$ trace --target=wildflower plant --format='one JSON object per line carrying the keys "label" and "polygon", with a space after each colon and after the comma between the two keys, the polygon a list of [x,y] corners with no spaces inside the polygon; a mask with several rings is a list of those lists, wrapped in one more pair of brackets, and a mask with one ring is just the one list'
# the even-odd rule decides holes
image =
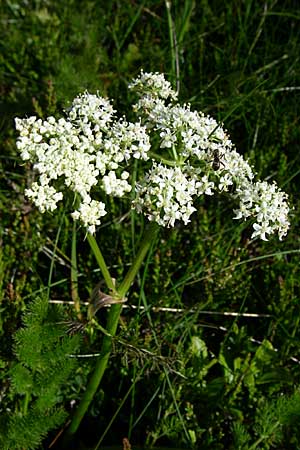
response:
{"label": "wildflower plant", "polygon": [[[177,94],[162,74],[141,72],[129,85],[129,89],[137,95],[137,102],[132,106],[137,120],[132,123],[123,116],[119,117],[111,102],[98,94],[93,95],[86,92],[76,97],[62,119],[50,117],[45,120],[34,117],[14,119],[18,133],[17,147],[23,160],[32,163],[36,174],[36,179],[25,193],[42,212],[55,210],[59,202],[66,204],[71,195],[73,209],[70,214],[85,227],[87,238],[95,255],[112,299],[100,355],[93,374],[68,430],[69,436],[75,433],[99,385],[107,364],[122,307],[126,295],[145,257],[159,226],[172,227],[178,222],[189,223],[201,197],[224,193],[229,196],[234,204],[233,219],[248,221],[253,227],[251,237],[266,240],[272,234],[277,233],[280,240],[286,235],[289,227],[289,214],[288,196],[273,183],[257,180],[251,166],[236,150],[226,130],[212,118],[204,113],[192,110],[191,105],[178,103]],[[107,196],[128,198],[130,208],[146,216],[149,222],[132,265],[120,285],[114,282],[95,239],[96,230],[107,214]],[[141,160],[141,176],[133,183],[132,160]]]}

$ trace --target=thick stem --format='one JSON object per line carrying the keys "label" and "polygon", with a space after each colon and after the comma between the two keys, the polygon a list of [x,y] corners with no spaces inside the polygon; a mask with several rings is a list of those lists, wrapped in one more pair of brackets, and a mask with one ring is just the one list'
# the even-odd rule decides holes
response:
{"label": "thick stem", "polygon": [[[112,339],[116,333],[120,315],[122,310],[122,304],[112,304],[108,314],[106,330],[111,336],[105,335],[103,338],[100,355],[96,364],[94,371],[76,411],[75,412],[70,425],[66,433],[67,438],[75,434],[94,396],[98,388],[104,373],[107,366],[112,347]],[[133,263],[116,292],[116,296],[120,298],[124,298],[130,287],[152,243],[157,231],[158,227],[156,223],[150,223],[145,232],[141,242],[140,246]],[[114,287],[113,283],[108,271],[105,276],[105,270],[101,265],[100,267],[108,287]],[[99,264],[103,264],[104,260],[99,249],[96,257]],[[91,240],[93,245],[97,245],[95,240]],[[102,256],[99,259],[99,254]],[[110,279],[112,284],[110,285]]]}
{"label": "thick stem", "polygon": [[[99,356],[93,373],[89,381],[86,389],[76,411],[75,412],[70,425],[66,433],[67,436],[71,436],[75,434],[91,402],[97,390],[108,363],[112,345],[112,338],[106,335],[103,338],[100,356]],[[111,334],[109,335],[114,336],[116,332],[119,318],[121,312],[122,306],[121,304],[113,304],[110,309],[106,329]]]}

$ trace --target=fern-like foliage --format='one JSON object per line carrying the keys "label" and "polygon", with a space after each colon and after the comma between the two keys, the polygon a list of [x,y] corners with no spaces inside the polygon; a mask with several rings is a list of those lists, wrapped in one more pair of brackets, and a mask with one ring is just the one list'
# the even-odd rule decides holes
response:
{"label": "fern-like foliage", "polygon": [[69,336],[66,332],[63,313],[59,308],[48,305],[47,299],[40,297],[30,304],[23,316],[23,327],[17,331],[14,337],[15,345],[14,350],[16,357],[16,362],[10,371],[12,393],[17,396],[19,400],[13,413],[2,416],[0,426],[0,448],[4,450],[19,450],[23,449],[32,450],[38,448],[49,431],[56,428],[63,423],[67,415],[62,406],[62,387],[69,384],[77,364],[76,359],[68,356],[77,352],[80,343],[78,336]]}
{"label": "fern-like foliage", "polygon": [[246,449],[249,444],[251,437],[246,428],[243,424],[237,422],[233,424],[233,436],[235,447],[236,450],[241,450]]}
{"label": "fern-like foliage", "polygon": [[34,450],[38,448],[42,442],[43,438],[47,436],[48,431],[57,427],[62,424],[66,417],[66,414],[62,408],[58,409],[49,409],[42,415],[40,410],[33,405],[29,410],[27,414],[14,414],[13,416],[9,421],[9,425],[7,430],[7,434],[4,439],[2,450],[19,450],[23,449],[30,450]]}
{"label": "fern-like foliage", "polygon": [[285,444],[284,440],[285,436],[285,431],[299,423],[300,417],[300,390],[297,388],[291,396],[283,395],[276,399],[271,401],[262,401],[260,406],[257,411],[253,428],[254,433],[250,434],[247,430],[245,425],[236,422],[233,426],[234,450],[249,450],[277,448],[276,446],[280,444]]}

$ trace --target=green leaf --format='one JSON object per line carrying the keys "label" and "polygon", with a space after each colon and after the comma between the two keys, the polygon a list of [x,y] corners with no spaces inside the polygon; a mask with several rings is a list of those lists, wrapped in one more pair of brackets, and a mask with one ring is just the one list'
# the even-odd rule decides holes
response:
{"label": "green leaf", "polygon": [[14,366],[10,371],[12,385],[16,393],[21,394],[25,394],[31,390],[33,385],[33,378],[31,372],[25,367],[21,364],[19,363]]}

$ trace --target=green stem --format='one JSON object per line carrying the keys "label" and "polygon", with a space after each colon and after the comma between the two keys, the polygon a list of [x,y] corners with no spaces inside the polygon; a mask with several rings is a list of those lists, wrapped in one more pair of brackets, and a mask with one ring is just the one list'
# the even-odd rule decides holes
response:
{"label": "green stem", "polygon": [[23,412],[24,417],[27,414],[28,410],[29,403],[30,399],[30,393],[28,392],[26,392],[24,401]]}
{"label": "green stem", "polygon": [[139,248],[132,265],[128,271],[124,279],[118,288],[117,291],[120,297],[124,298],[137,274],[140,267],[155,237],[158,230],[158,226],[155,222],[151,222],[146,229],[142,238]]}
{"label": "green stem", "polygon": [[87,237],[88,241],[96,259],[103,276],[107,286],[112,292],[115,292],[115,284],[110,274],[100,249],[94,236],[89,233],[88,232]]}
{"label": "green stem", "polygon": [[174,76],[176,76],[176,49],[174,37],[174,26],[171,13],[171,1],[169,0],[165,0],[165,2],[167,13],[168,24],[169,32],[170,46],[171,54],[172,74]]}
{"label": "green stem", "polygon": [[265,440],[269,438],[276,429],[277,427],[281,425],[279,421],[276,421],[274,425],[273,425],[268,433],[269,434],[264,434],[254,442],[249,449],[250,450],[255,450],[259,444],[263,442]]}
{"label": "green stem", "polygon": [[[101,351],[93,373],[76,411],[75,412],[70,425],[66,433],[66,437],[69,438],[75,434],[94,396],[98,388],[104,373],[107,366],[112,347],[112,340],[116,333],[120,315],[122,310],[122,303],[111,305],[107,320],[107,324],[105,328],[108,334],[103,336]],[[152,243],[158,229],[158,225],[154,223],[150,223],[145,232],[141,242],[140,246],[133,263],[116,292],[116,297],[123,299],[127,293]],[[88,235],[91,246],[98,262],[108,287],[115,289],[113,282],[110,276],[99,248],[96,250],[97,245],[96,240]]]}
{"label": "green stem", "polygon": [[71,296],[74,303],[75,310],[77,314],[78,319],[81,319],[80,303],[80,299],[78,293],[78,278],[77,261],[76,230],[76,223],[74,220],[73,222],[72,237],[71,260]]}
{"label": "green stem", "polygon": [[168,25],[169,31],[170,47],[172,63],[172,73],[176,80],[176,88],[178,94],[179,92],[180,85],[179,80],[180,80],[179,73],[179,58],[177,41],[175,27],[171,12],[171,1],[169,0],[165,0],[165,2],[167,13]]}
{"label": "green stem", "polygon": [[62,224],[65,216],[64,213],[63,213],[61,217],[58,229],[55,240],[53,252],[53,256],[51,259],[50,267],[49,272],[47,287],[47,294],[48,301],[50,298],[50,292],[52,284],[52,278],[54,269],[55,257],[56,253],[58,250],[58,245],[60,233],[62,228]]}

